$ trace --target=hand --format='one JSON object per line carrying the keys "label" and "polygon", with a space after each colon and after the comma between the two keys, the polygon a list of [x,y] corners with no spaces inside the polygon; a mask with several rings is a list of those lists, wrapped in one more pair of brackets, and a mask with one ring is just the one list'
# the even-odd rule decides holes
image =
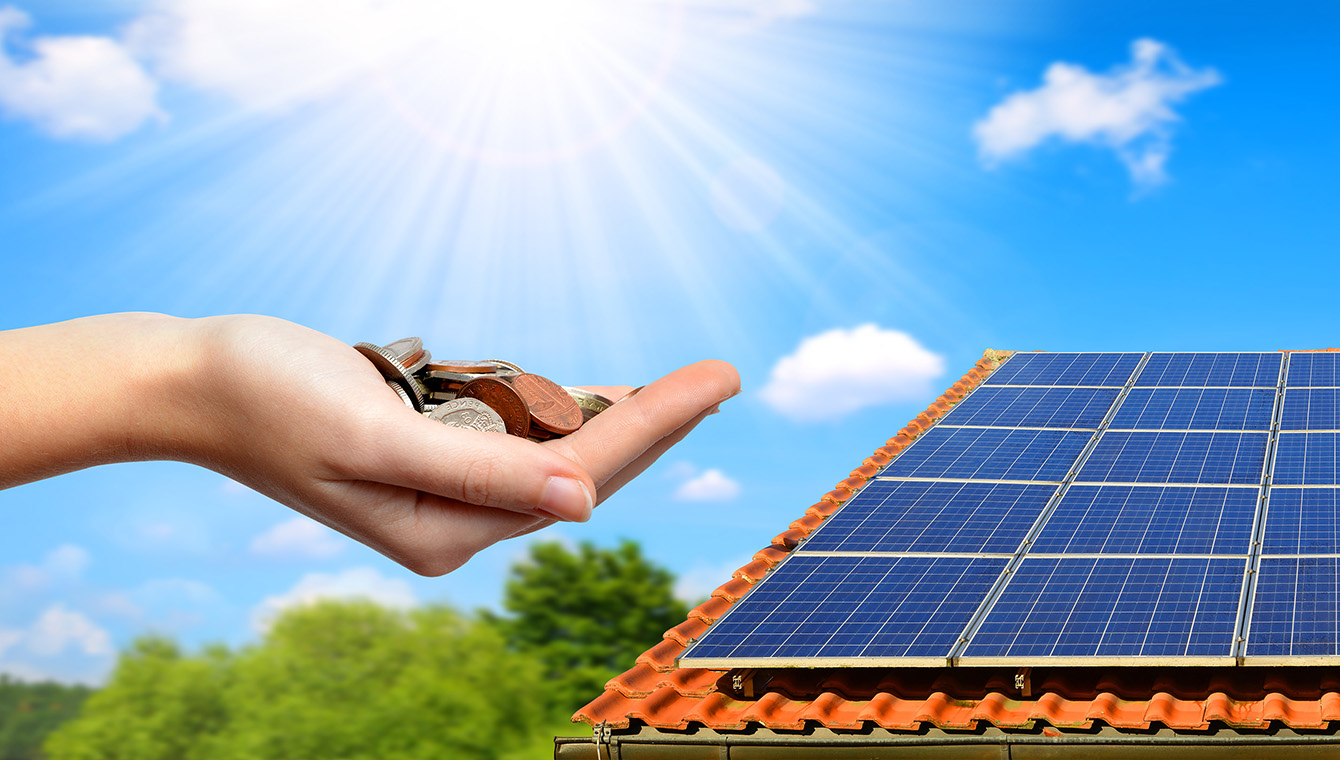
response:
{"label": "hand", "polygon": [[[62,345],[66,356],[52,357],[58,365],[75,357],[107,367],[99,418],[79,419],[81,434],[61,427],[66,411],[58,405],[44,415],[39,387],[17,395],[32,411],[27,420],[0,418],[0,433],[11,433],[10,441],[34,437],[51,442],[30,450],[0,449],[0,486],[103,462],[133,459],[180,459],[215,469],[382,552],[415,572],[431,576],[450,572],[489,544],[561,520],[586,521],[594,507],[647,467],[739,388],[738,375],[728,363],[707,361],[678,370],[607,410],[570,436],[540,444],[511,436],[457,429],[427,419],[404,405],[368,360],[345,343],[287,321],[250,315],[179,321],[154,315],[114,315],[0,334],[0,358],[32,355],[35,346]],[[604,396],[623,397],[627,386],[594,388]]]}

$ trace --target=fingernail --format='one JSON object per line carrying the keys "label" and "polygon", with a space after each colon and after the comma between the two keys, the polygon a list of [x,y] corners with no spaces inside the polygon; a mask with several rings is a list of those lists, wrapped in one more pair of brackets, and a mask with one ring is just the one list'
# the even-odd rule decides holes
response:
{"label": "fingernail", "polygon": [[593,499],[583,482],[574,479],[556,476],[552,476],[547,480],[537,509],[559,520],[583,522],[589,519],[593,506]]}
{"label": "fingernail", "polygon": [[709,416],[721,413],[720,412],[720,404],[715,405],[708,410],[707,411],[705,416]]}

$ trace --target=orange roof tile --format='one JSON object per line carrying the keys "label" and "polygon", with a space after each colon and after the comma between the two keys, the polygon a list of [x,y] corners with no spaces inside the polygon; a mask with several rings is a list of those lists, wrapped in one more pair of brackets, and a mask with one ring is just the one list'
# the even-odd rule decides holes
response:
{"label": "orange roof tile", "polygon": [[1129,669],[1065,668],[1035,669],[1027,695],[1016,688],[1013,669],[893,669],[775,670],[739,673],[744,689],[734,688],[730,671],[675,667],[675,659],[758,580],[924,430],[987,377],[1011,353],[987,350],[976,366],[781,533],[688,615],[688,619],[665,633],[663,640],[639,656],[634,667],[607,682],[604,693],[573,715],[573,721],[626,729],[634,719],[654,728],[685,729],[696,723],[717,730],[742,730],[754,723],[770,729],[803,729],[808,721],[829,728],[858,728],[870,723],[889,730],[916,731],[927,725],[942,729],[975,730],[983,723],[1006,729],[1032,730],[1037,723],[1062,728],[1088,729],[1100,721],[1116,728],[1148,729],[1153,723],[1180,730],[1205,730],[1215,721],[1240,729],[1262,729],[1277,721],[1295,729],[1319,729],[1340,718],[1340,668],[1149,668]]}

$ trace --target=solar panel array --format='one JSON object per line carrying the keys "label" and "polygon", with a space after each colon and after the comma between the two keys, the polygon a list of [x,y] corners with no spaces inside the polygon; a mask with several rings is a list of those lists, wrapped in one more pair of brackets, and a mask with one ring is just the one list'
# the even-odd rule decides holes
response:
{"label": "solar panel array", "polygon": [[1038,663],[1090,665],[1299,665],[1338,661],[1340,634],[1340,353],[1023,353],[1013,355],[879,473],[685,651],[679,663],[693,667],[1028,665]]}

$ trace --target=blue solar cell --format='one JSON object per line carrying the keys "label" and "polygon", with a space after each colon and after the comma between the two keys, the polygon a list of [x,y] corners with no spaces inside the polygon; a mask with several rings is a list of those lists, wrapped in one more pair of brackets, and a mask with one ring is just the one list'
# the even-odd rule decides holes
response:
{"label": "blue solar cell", "polygon": [[1271,483],[1278,485],[1340,485],[1340,464],[1337,460],[1337,433],[1281,433],[1277,438],[1276,451]]}
{"label": "blue solar cell", "polygon": [[1271,488],[1265,519],[1262,554],[1340,554],[1340,490],[1327,488]]}
{"label": "blue solar cell", "polygon": [[1115,414],[1108,429],[1227,430],[1270,430],[1276,393],[1272,389],[1222,388],[1132,388]]}
{"label": "blue solar cell", "polygon": [[1063,657],[1230,656],[1238,602],[1246,559],[1162,558],[1025,558],[964,652],[964,657]]}
{"label": "blue solar cell", "polygon": [[824,657],[945,657],[1005,566],[1006,559],[901,557],[817,557],[798,554],[789,559],[732,608],[684,656],[687,661],[696,658],[764,658],[797,659]]}
{"label": "blue solar cell", "polygon": [[1340,387],[1340,353],[1332,352],[1295,352],[1290,354],[1289,367],[1286,382],[1286,387]]}
{"label": "blue solar cell", "polygon": [[1037,537],[1030,551],[1034,553],[1246,554],[1250,551],[1253,522],[1258,498],[1256,489],[1212,487],[1107,486],[1077,486],[1067,491]]}
{"label": "blue solar cell", "polygon": [[807,539],[798,551],[1014,553],[1058,486],[979,483],[948,483],[876,480],[867,485]]}
{"label": "blue solar cell", "polygon": [[881,474],[886,476],[911,477],[1059,481],[1065,476],[1091,436],[1088,432],[1037,430],[954,428],[937,426],[921,436],[898,456]]}
{"label": "blue solar cell", "polygon": [[1290,388],[1285,390],[1281,421],[1281,430],[1340,430],[1340,389],[1331,388],[1303,389]]}
{"label": "blue solar cell", "polygon": [[984,382],[989,385],[1095,386],[1124,387],[1143,355],[1134,353],[1016,353],[1007,360]]}
{"label": "blue solar cell", "polygon": [[1119,393],[1118,389],[1085,388],[1047,388],[981,387],[957,405],[941,420],[940,425],[958,426],[1097,428]]}
{"label": "blue solar cell", "polygon": [[1283,355],[1277,353],[1154,353],[1136,379],[1135,386],[1187,387],[1232,386],[1276,387]]}
{"label": "blue solar cell", "polygon": [[1337,557],[1305,557],[1301,558],[1261,558],[1247,639],[1246,656],[1276,656],[1337,655],[1340,625],[1337,590],[1340,579],[1337,575]]}
{"label": "blue solar cell", "polygon": [[1075,480],[1079,482],[1249,484],[1260,482],[1263,472],[1265,451],[1269,437],[1267,433],[1128,432],[1108,431],[1102,435]]}

